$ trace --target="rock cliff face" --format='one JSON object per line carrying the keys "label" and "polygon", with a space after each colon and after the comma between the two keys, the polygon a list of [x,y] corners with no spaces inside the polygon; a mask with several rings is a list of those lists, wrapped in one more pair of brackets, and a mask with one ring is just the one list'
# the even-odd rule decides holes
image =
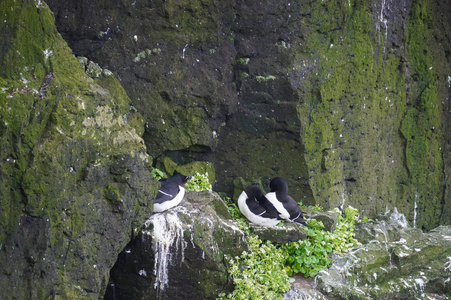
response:
{"label": "rock cliff face", "polygon": [[52,13],[44,2],[25,1],[3,1],[0,8],[2,17],[0,28],[0,116],[1,153],[0,164],[0,297],[4,299],[42,299],[60,297],[70,299],[98,299],[105,291],[110,269],[119,253],[152,211],[152,203],[158,185],[150,173],[144,142],[141,138],[144,120],[132,106],[128,97],[116,79],[112,76],[94,80],[85,74],[84,70],[54,26]]}
{"label": "rock cliff face", "polygon": [[216,190],[232,194],[232,182],[238,175],[248,180],[260,178],[266,185],[273,176],[285,177],[295,198],[307,204],[317,203],[328,209],[344,203],[353,205],[369,216],[384,213],[387,208],[398,207],[416,227],[430,229],[451,219],[450,168],[450,92],[449,88],[450,50],[450,5],[445,1],[313,1],[269,2],[264,5],[257,1],[123,1],[107,5],[101,1],[89,1],[80,6],[79,1],[50,1],[58,28],[76,54],[86,56],[114,72],[146,122],[144,138],[149,152],[153,157],[166,156],[181,164],[199,159],[213,162],[217,173]]}
{"label": "rock cliff face", "polygon": [[414,228],[427,229],[451,222],[451,61],[451,5],[446,1],[393,0],[369,1],[270,1],[263,5],[255,0],[237,1],[82,1],[2,0],[0,11],[0,295],[9,298],[42,298],[97,299],[105,293],[111,269],[120,253],[152,213],[152,202],[159,185],[150,174],[150,166],[172,161],[179,165],[207,161],[214,165],[217,180],[213,189],[232,195],[234,178],[241,177],[246,181],[260,180],[266,188],[271,177],[280,176],[288,180],[291,195],[305,204],[321,204],[325,209],[351,204],[370,218],[396,206]]}

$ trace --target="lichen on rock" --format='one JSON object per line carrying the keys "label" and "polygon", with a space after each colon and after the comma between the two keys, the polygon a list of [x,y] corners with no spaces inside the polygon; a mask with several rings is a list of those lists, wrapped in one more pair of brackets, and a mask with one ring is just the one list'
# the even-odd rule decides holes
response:
{"label": "lichen on rock", "polygon": [[[44,2],[36,8],[34,1],[6,1],[0,8],[5,21],[0,23],[1,41],[1,84],[0,113],[3,124],[1,128],[1,208],[0,260],[10,262],[1,266],[0,284],[3,296],[18,298],[48,298],[58,296],[74,299],[96,299],[104,294],[107,278],[116,256],[134,234],[133,228],[140,226],[151,211],[151,205],[158,187],[150,172],[144,144],[138,133],[142,133],[143,122],[139,114],[130,110],[130,101],[117,80],[106,78],[90,79],[54,26],[52,13]],[[117,172],[117,159],[122,159],[122,172]]]}

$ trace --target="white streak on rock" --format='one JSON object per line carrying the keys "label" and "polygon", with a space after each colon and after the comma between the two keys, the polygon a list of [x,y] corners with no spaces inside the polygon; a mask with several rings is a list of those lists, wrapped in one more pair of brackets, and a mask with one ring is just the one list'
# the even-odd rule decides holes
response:
{"label": "white streak on rock", "polygon": [[[175,212],[170,211],[166,213],[154,214],[144,223],[146,228],[153,224],[153,229],[149,232],[152,238],[152,246],[155,257],[154,268],[154,275],[156,276],[154,288],[160,291],[165,289],[168,285],[169,278],[168,277],[168,265],[174,263],[173,259],[177,257],[180,250],[181,257],[183,262],[184,255],[184,251],[186,247],[184,240],[184,232],[181,221]],[[175,251],[172,250],[175,246]]]}

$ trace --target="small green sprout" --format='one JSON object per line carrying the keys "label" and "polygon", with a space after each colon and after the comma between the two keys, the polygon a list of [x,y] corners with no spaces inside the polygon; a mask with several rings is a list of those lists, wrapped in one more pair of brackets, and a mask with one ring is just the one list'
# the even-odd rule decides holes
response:
{"label": "small green sprout", "polygon": [[164,177],[164,173],[160,170],[156,168],[152,168],[154,169],[151,172],[151,173],[157,181],[158,180],[159,180],[163,178]]}
{"label": "small green sprout", "polygon": [[269,80],[275,80],[276,78],[275,76],[271,75],[265,76],[267,77],[258,75],[257,77],[256,75],[256,80],[259,82],[265,82]]}

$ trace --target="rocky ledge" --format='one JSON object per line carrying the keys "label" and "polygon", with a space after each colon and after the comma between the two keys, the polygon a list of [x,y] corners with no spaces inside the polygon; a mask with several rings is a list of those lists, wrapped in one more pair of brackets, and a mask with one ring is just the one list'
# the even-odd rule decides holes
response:
{"label": "rocky ledge", "polygon": [[409,226],[404,215],[399,213],[395,209],[381,218],[381,221],[366,223],[361,223],[356,226],[356,238],[365,245],[341,257],[336,257],[330,268],[319,273],[315,279],[318,289],[331,299],[447,299],[451,294],[451,226],[440,226],[427,233]]}

